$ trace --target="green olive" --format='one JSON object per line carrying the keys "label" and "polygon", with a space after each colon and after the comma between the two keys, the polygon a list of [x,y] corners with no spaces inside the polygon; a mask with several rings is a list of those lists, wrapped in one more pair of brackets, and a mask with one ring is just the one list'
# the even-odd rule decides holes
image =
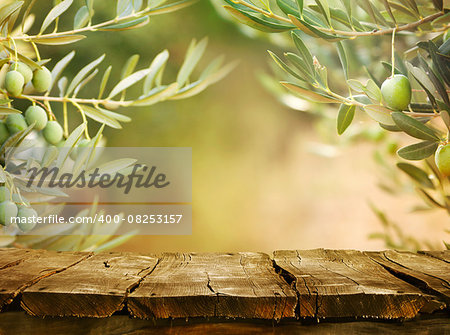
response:
{"label": "green olive", "polygon": [[13,96],[20,96],[22,93],[25,82],[23,75],[20,72],[12,70],[14,71],[10,71],[6,74],[5,81],[5,87],[9,94]]}
{"label": "green olive", "polygon": [[395,74],[394,76],[389,78],[384,81],[381,87],[381,92],[384,100],[387,106],[395,110],[406,110],[411,100],[411,88],[409,80],[406,76],[399,74]]}
{"label": "green olive", "polygon": [[46,126],[43,130],[43,135],[47,142],[54,145],[58,144],[62,139],[63,137],[63,130],[59,123],[56,121],[48,121]]}
{"label": "green olive", "polygon": [[34,129],[39,130],[40,130],[44,129],[46,125],[48,120],[46,111],[41,107],[39,106],[29,106],[25,112],[25,118],[28,125],[35,123],[34,128]]}
{"label": "green olive", "polygon": [[22,206],[19,206],[17,216],[19,219],[17,223],[18,227],[24,232],[26,232],[32,230],[36,225],[36,220],[31,218],[35,218],[38,216],[36,211],[33,208],[24,206],[20,205]]}
{"label": "green olive", "polygon": [[81,139],[83,140],[80,140],[77,146],[78,147],[73,148],[70,154],[70,156],[72,160],[76,160],[76,159],[83,150],[90,144],[90,140],[85,139]]}
{"label": "green olive", "polygon": [[10,134],[6,125],[2,120],[0,123],[0,145],[1,145],[9,138]]}
{"label": "green olive", "polygon": [[37,92],[44,92],[48,90],[49,89],[52,82],[52,78],[51,73],[46,67],[42,67],[42,69],[38,69],[34,71],[32,81],[32,83]]}
{"label": "green olive", "polygon": [[10,200],[10,192],[8,188],[4,186],[1,186],[0,189],[0,202],[2,202],[6,200]]}
{"label": "green olive", "polygon": [[441,144],[438,148],[435,154],[435,161],[438,168],[441,173],[446,176],[450,176],[450,144]]}
{"label": "green olive", "polygon": [[10,66],[10,70],[15,70],[22,74],[22,75],[24,78],[24,82],[26,83],[30,82],[33,76],[33,73],[29,66],[22,62],[16,62],[18,63],[14,63]]}
{"label": "green olive", "polygon": [[27,128],[28,127],[26,122],[25,119],[22,114],[9,114],[6,119],[6,124],[8,129],[11,134],[14,134]]}
{"label": "green olive", "polygon": [[11,201],[7,200],[0,203],[0,224],[5,226],[9,226],[12,222],[12,218],[17,216],[18,209],[15,203]]}

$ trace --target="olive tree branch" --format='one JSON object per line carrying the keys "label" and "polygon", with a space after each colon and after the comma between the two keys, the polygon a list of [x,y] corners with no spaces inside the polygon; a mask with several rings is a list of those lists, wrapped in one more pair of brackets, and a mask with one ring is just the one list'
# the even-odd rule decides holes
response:
{"label": "olive tree branch", "polygon": [[[382,29],[378,30],[376,29],[369,31],[360,32],[356,31],[347,31],[325,28],[318,26],[313,26],[318,30],[325,33],[330,33],[345,36],[350,36],[354,38],[364,36],[371,36],[391,34],[395,31],[397,32],[402,31],[406,31],[413,30],[419,26],[434,20],[444,15],[444,12],[439,12],[427,16],[417,21],[406,24],[392,28]],[[239,4],[248,8],[256,11],[262,14],[267,17],[275,19],[286,23],[293,24],[291,20],[282,16],[276,14],[270,11],[267,11],[245,1],[241,0],[232,0],[234,3]],[[450,25],[448,24],[439,30],[446,30]]]}
{"label": "olive tree branch", "polygon": [[56,102],[76,104],[88,104],[97,105],[101,104],[102,105],[108,104],[110,106],[119,107],[123,107],[131,105],[134,102],[126,100],[121,101],[106,99],[87,99],[83,98],[63,97],[53,97],[45,95],[43,96],[25,95],[21,95],[20,98],[39,101],[52,102]]}
{"label": "olive tree branch", "polygon": [[[331,96],[339,100],[343,103],[349,105],[354,105],[362,108],[366,105],[364,104],[351,98],[346,98],[336,93],[335,93],[328,89],[329,90],[325,90],[326,93]],[[440,117],[439,113],[423,113],[410,111],[408,112],[404,111],[405,114],[412,117]]]}
{"label": "olive tree branch", "polygon": [[[81,28],[58,32],[55,31],[51,33],[47,34],[30,35],[24,34],[18,36],[14,36],[14,39],[17,40],[32,41],[36,39],[50,38],[54,38],[62,36],[72,35],[87,32],[95,31],[113,24],[117,24],[134,18],[138,18],[142,17],[146,15],[151,15],[152,12],[159,8],[151,8],[147,7],[140,11],[135,12],[127,16],[119,17],[93,25],[89,25]],[[0,42],[5,41],[12,39],[11,35],[4,37],[0,37]],[[182,5],[183,8],[190,5],[197,0],[191,0]]]}

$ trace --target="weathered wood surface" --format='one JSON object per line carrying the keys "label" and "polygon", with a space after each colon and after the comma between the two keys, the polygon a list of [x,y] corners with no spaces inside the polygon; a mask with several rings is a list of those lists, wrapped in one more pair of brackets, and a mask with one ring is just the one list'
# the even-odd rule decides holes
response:
{"label": "weathered wood surface", "polygon": [[450,264],[446,263],[435,257],[426,257],[408,252],[401,252],[390,250],[379,253],[367,253],[370,257],[397,276],[421,288],[425,291],[441,297],[448,303],[450,302]]}
{"label": "weathered wood surface", "polygon": [[89,253],[65,253],[46,251],[29,251],[25,250],[18,253],[17,250],[8,251],[2,250],[0,253],[0,258],[4,264],[0,269],[0,311],[14,300],[14,298],[27,288],[35,284],[44,278],[63,271],[93,255]]}
{"label": "weathered wood surface", "polygon": [[45,316],[73,316],[106,317],[123,308],[125,300],[129,292],[139,284],[141,280],[153,270],[157,263],[158,259],[150,256],[114,253],[100,253],[89,258],[64,271],[43,279],[22,292],[21,306],[32,315]]}
{"label": "weathered wood surface", "polygon": [[[356,317],[389,319],[394,318],[414,318],[421,309],[432,311],[443,307],[442,303],[436,303],[434,298],[425,294],[418,288],[394,276],[383,267],[365,254],[359,251],[349,250],[308,250],[304,251],[276,251],[274,255],[275,263],[293,280],[299,296],[299,317],[332,318]],[[441,262],[443,267],[450,271],[448,264]],[[428,256],[416,256],[424,258],[428,260]],[[370,255],[376,256],[376,252]]]}
{"label": "weathered wood surface", "polygon": [[439,259],[448,263],[450,263],[450,250],[444,250],[440,251],[420,251],[417,253],[426,255]]}
{"label": "weathered wood surface", "polygon": [[119,335],[125,334],[130,335],[221,335],[225,334],[240,335],[256,334],[261,335],[288,335],[297,334],[320,335],[340,334],[349,335],[366,335],[370,334],[379,335],[425,334],[430,335],[450,335],[450,322],[444,316],[437,318],[400,322],[373,322],[368,321],[348,322],[321,322],[317,324],[306,324],[296,321],[283,321],[276,323],[269,321],[253,321],[199,320],[182,320],[160,321],[133,319],[126,315],[115,315],[109,318],[73,318],[69,317],[53,318],[40,318],[27,315],[23,312],[0,313],[0,335],[32,334],[53,334],[76,335],[85,334],[94,335],[98,334]]}
{"label": "weathered wood surface", "polygon": [[272,320],[318,319],[322,318],[346,320],[367,318],[382,319],[408,319],[437,312],[449,313],[450,265],[447,252],[423,252],[417,254],[391,251],[377,252],[363,252],[348,250],[275,251],[273,259],[264,253],[200,253],[145,255],[114,253],[102,253],[54,252],[38,250],[0,249],[0,309],[6,311],[8,305],[20,306],[31,315],[44,316],[66,316],[107,317],[119,311],[138,318],[158,320],[194,318]]}
{"label": "weathered wood surface", "polygon": [[275,272],[271,261],[267,254],[257,253],[215,254],[195,254],[166,254],[162,256],[152,275],[145,278],[140,285],[128,298],[128,308],[132,315],[142,318],[222,317],[243,318],[277,319],[295,317],[296,294]]}

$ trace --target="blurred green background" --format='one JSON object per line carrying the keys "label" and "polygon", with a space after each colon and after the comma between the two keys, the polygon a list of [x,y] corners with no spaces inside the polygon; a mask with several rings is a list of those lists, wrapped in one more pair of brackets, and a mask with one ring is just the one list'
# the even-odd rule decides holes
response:
{"label": "blurred green background", "polygon": [[[121,130],[107,129],[105,133],[109,146],[158,146],[193,147],[193,232],[191,236],[138,236],[121,246],[119,250],[147,252],[174,251],[270,251],[276,249],[304,249],[317,247],[383,249],[383,242],[368,239],[369,233],[380,230],[380,225],[368,206],[368,200],[375,201],[380,208],[389,209],[389,214],[412,234],[419,237],[426,233],[429,240],[439,240],[445,218],[432,214],[408,214],[407,209],[412,199],[388,196],[376,187],[378,171],[372,159],[373,145],[362,142],[336,149],[322,144],[322,136],[314,128],[314,116],[284,107],[262,86],[257,74],[261,71],[269,71],[270,59],[266,49],[276,49],[268,40],[247,37],[231,22],[220,17],[209,1],[203,0],[187,8],[173,13],[151,18],[149,25],[136,30],[113,33],[101,32],[89,33],[88,38],[72,46],[41,47],[42,57],[58,60],[75,47],[77,54],[66,74],[71,77],[83,66],[103,53],[107,54],[103,69],[109,64],[113,65],[113,76],[117,81],[122,66],[132,54],[139,53],[141,57],[138,68],[145,68],[157,53],[167,48],[171,54],[166,71],[166,81],[175,79],[177,70],[182,64],[187,47],[192,38],[210,37],[206,56],[199,68],[217,55],[224,54],[228,61],[239,60],[239,66],[224,79],[197,96],[186,100],[164,102],[150,108],[133,108],[120,110],[134,119]],[[108,19],[113,15],[115,0],[96,1],[96,20]],[[345,135],[339,138],[335,131],[325,129],[328,142],[335,143],[345,142]],[[52,1],[42,2],[37,10],[38,22],[43,19],[39,16],[49,10]],[[87,86],[79,96],[96,96],[95,86]],[[72,20],[61,24],[71,28]],[[99,125],[91,122],[93,132]],[[79,122],[76,116],[72,116],[72,123]],[[73,13],[65,16],[73,18]]]}

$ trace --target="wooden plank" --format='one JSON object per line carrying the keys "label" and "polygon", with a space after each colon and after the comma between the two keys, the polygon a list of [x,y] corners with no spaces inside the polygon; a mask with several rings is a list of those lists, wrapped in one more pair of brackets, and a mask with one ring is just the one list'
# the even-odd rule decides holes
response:
{"label": "wooden plank", "polygon": [[129,291],[139,284],[141,280],[151,272],[157,263],[157,258],[150,256],[111,252],[97,254],[81,262],[62,272],[42,280],[23,291],[22,295],[21,306],[32,315],[43,316],[69,316],[92,317],[106,317],[122,309]]}
{"label": "wooden plank", "polygon": [[27,315],[23,312],[0,313],[0,334],[5,335],[30,334],[53,334],[76,335],[82,334],[137,335],[180,335],[221,334],[246,335],[250,334],[279,335],[299,334],[318,335],[341,334],[381,334],[385,335],[418,334],[443,335],[450,334],[450,324],[448,317],[444,315],[438,318],[417,319],[404,322],[370,322],[366,321],[333,323],[329,322],[321,322],[317,324],[303,324],[297,321],[282,321],[276,324],[269,320],[252,322],[251,320],[228,321],[220,320],[212,320],[208,322],[195,320],[174,320],[159,322],[152,320],[133,319],[126,315],[114,315],[108,318],[73,318],[69,317],[51,318],[38,318]]}
{"label": "wooden plank", "polygon": [[419,254],[422,254],[430,256],[441,260],[445,262],[450,263],[450,250],[443,250],[441,251],[418,251]]}
{"label": "wooden plank", "polygon": [[396,275],[421,288],[444,299],[448,303],[450,303],[450,264],[437,258],[424,255],[407,252],[402,252],[390,250],[378,253],[365,253],[388,269]]}
{"label": "wooden plank", "polygon": [[295,317],[296,294],[275,272],[272,263],[268,255],[261,253],[211,254],[202,253],[190,254],[163,254],[152,274],[144,279],[136,290],[130,294],[127,303],[128,308],[131,314],[140,318],[170,318],[213,317],[267,319],[275,319]]}
{"label": "wooden plank", "polygon": [[18,264],[24,260],[31,255],[31,254],[37,252],[34,250],[27,249],[7,248],[0,248],[0,270],[4,269],[8,267],[14,266]]}
{"label": "wooden plank", "polygon": [[[4,267],[0,271],[0,312],[7,305],[11,303],[16,296],[30,286],[49,276],[56,274],[78,263],[93,255],[89,253],[71,252],[66,252],[38,251],[36,252],[31,252],[17,264],[13,266]],[[9,254],[9,251],[0,251],[0,259]]]}
{"label": "wooden plank", "polygon": [[398,318],[414,318],[422,308],[426,307],[430,309],[431,297],[426,296],[417,288],[395,277],[380,265],[361,252],[352,250],[343,250],[339,251],[318,249],[317,250],[293,251],[275,251],[274,256],[275,264],[285,271],[285,275],[292,278],[299,296],[299,313],[301,317],[330,318],[352,318],[363,317],[387,319]]}

